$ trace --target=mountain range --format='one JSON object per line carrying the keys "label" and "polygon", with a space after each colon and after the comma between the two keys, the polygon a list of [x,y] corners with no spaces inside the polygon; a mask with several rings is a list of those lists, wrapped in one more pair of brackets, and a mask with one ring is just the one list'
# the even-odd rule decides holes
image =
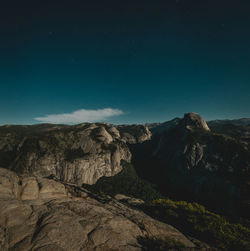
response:
{"label": "mountain range", "polygon": [[[233,250],[236,246],[248,251],[250,232],[249,228],[250,197],[250,119],[226,120],[217,120],[206,122],[198,113],[186,113],[183,118],[176,118],[167,122],[142,125],[114,125],[107,123],[87,123],[76,125],[55,125],[49,124],[27,125],[6,125],[0,127],[0,198],[1,202],[0,221],[0,250],[73,250],[107,250],[214,250],[218,249]],[[173,218],[181,207],[182,214],[190,216],[190,212],[200,212],[192,216],[198,219],[205,217],[218,221],[218,214],[230,219],[231,223],[220,222],[221,226],[226,226],[227,230],[222,231],[224,235],[220,239],[217,232],[212,234],[207,229],[202,231],[195,225],[190,226],[191,219],[187,218],[188,225],[178,222],[179,217]],[[229,224],[243,224],[234,231],[242,238],[236,238],[233,234],[224,236],[228,230],[237,227]],[[170,208],[159,216],[159,212],[165,207]],[[205,206],[209,211],[200,206],[191,203],[198,203]],[[181,204],[175,200],[187,201]],[[70,232],[78,233],[71,236]]]}

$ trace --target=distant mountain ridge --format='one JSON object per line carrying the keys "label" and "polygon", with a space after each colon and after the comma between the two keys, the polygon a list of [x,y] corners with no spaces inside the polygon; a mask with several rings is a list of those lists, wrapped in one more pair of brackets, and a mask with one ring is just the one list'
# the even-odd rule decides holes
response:
{"label": "distant mountain ridge", "polygon": [[[243,125],[220,124],[206,123],[198,114],[190,113],[185,115],[183,119],[177,119],[170,121],[151,127],[152,139],[139,145],[131,146],[132,150],[132,160],[140,175],[161,187],[161,192],[167,191],[180,199],[196,200],[203,204],[209,205],[219,210],[232,214],[242,210],[250,201],[249,195],[250,189],[250,145],[249,143],[250,127]],[[243,209],[245,213],[250,210]]]}
{"label": "distant mountain ridge", "polygon": [[206,122],[208,123],[208,125],[222,124],[220,125],[225,124],[241,125],[250,125],[250,118],[242,118],[238,119],[234,119],[230,120],[231,119],[218,120],[214,120]]}
{"label": "distant mountain ridge", "polygon": [[[157,132],[161,132],[165,130],[166,129],[170,129],[178,124],[178,122],[182,119],[177,117],[173,119],[168,121],[163,122],[147,123],[145,124],[153,134]],[[211,127],[221,125],[229,125],[227,124],[236,125],[240,125],[244,126],[246,125],[250,125],[250,118],[241,118],[239,119],[233,119],[215,120],[207,121],[207,125]]]}

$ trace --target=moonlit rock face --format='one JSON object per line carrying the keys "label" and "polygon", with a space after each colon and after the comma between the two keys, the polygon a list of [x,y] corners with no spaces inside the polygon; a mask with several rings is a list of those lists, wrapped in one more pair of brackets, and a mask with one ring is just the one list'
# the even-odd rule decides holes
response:
{"label": "moonlit rock face", "polygon": [[[170,240],[176,240],[188,249],[195,248],[195,244],[188,239],[180,232],[170,225],[158,221],[138,210],[131,208],[108,196],[102,197],[93,194],[86,190],[71,184],[63,183],[50,179],[31,176],[22,176],[8,170],[0,168],[0,251],[15,250],[34,250],[61,251],[82,250],[95,251],[100,250],[139,251],[144,249],[138,241],[142,238],[149,239]],[[128,197],[133,203],[141,201]]]}
{"label": "moonlit rock face", "polygon": [[[7,161],[1,161],[0,166],[9,169],[13,168],[19,173],[30,173],[34,174],[38,177],[46,177],[50,175],[54,175],[61,180],[79,185],[84,184],[94,184],[97,180],[103,176],[112,176],[120,172],[123,168],[122,161],[131,162],[131,153],[128,147],[127,143],[134,144],[150,139],[151,135],[147,128],[141,125],[127,126],[120,127],[104,123],[84,123],[84,124],[72,126],[64,125],[54,125],[48,124],[28,126],[24,127],[22,126],[0,127],[0,153]],[[35,183],[29,182],[29,186],[24,191],[23,197],[31,196],[36,189]]]}
{"label": "moonlit rock face", "polygon": [[184,115],[184,119],[183,121],[187,128],[189,129],[198,128],[203,129],[207,131],[211,131],[210,130],[205,120],[197,113],[187,113]]}
{"label": "moonlit rock face", "polygon": [[96,134],[97,139],[101,141],[109,144],[110,143],[114,140],[113,139],[112,137],[103,126],[102,126],[98,128]]}

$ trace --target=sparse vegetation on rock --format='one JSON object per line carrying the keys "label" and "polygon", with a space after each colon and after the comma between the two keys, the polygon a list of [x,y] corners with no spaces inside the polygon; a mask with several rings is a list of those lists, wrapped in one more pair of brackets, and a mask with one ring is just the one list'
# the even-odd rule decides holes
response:
{"label": "sparse vegetation on rock", "polygon": [[147,213],[156,218],[176,227],[184,233],[194,237],[216,247],[221,250],[250,250],[250,229],[240,224],[235,224],[231,223],[224,217],[206,210],[205,207],[196,203],[189,203],[185,201],[175,201],[168,199],[159,199],[147,204],[143,204],[142,206]]}

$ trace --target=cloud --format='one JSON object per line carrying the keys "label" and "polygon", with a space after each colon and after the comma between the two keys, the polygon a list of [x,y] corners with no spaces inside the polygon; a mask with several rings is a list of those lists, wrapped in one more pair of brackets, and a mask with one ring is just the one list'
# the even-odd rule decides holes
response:
{"label": "cloud", "polygon": [[104,109],[90,110],[84,109],[73,111],[72,113],[54,114],[47,115],[43,117],[39,117],[33,118],[36,120],[44,123],[63,124],[76,124],[80,123],[89,122],[103,121],[111,117],[121,115],[123,114],[123,111],[119,109],[105,108]]}

